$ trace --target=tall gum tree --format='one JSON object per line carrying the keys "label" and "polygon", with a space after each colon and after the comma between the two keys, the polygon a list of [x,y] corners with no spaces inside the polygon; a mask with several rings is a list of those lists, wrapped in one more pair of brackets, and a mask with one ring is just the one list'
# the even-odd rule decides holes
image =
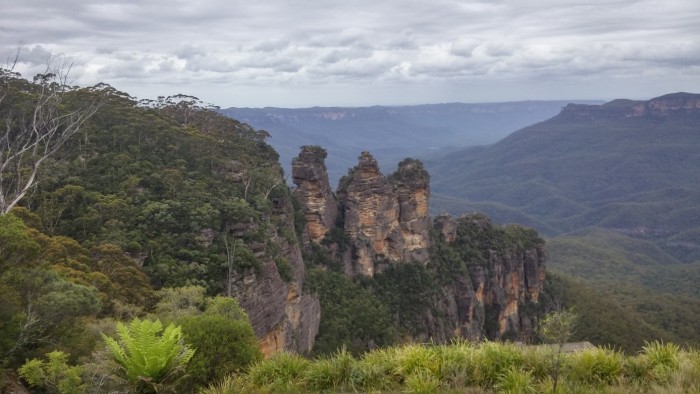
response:
{"label": "tall gum tree", "polygon": [[91,100],[83,100],[81,94],[102,89],[103,85],[81,89],[67,85],[68,72],[70,68],[65,62],[49,60],[45,72],[34,77],[33,81],[26,80],[11,67],[7,69],[0,69],[0,214],[7,214],[28,193],[37,182],[38,170],[43,162],[57,152],[70,137],[76,133],[97,110],[99,103],[98,95],[93,95]]}

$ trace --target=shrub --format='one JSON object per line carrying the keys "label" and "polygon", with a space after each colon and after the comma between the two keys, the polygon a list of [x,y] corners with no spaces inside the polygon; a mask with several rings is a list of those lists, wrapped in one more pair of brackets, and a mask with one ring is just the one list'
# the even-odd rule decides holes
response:
{"label": "shrub", "polygon": [[37,359],[33,359],[26,362],[23,366],[18,369],[19,374],[30,386],[44,389],[48,393],[75,394],[84,392],[86,387],[81,378],[82,368],[77,366],[68,366],[68,355],[60,351],[54,351],[46,354],[48,360],[47,362]]}
{"label": "shrub", "polygon": [[394,369],[395,374],[405,379],[419,372],[426,372],[434,376],[439,370],[439,364],[436,353],[433,349],[420,345],[407,345],[398,349],[394,356],[396,359]]}
{"label": "shrub", "polygon": [[654,381],[653,369],[649,360],[645,355],[639,355],[628,357],[624,360],[623,367],[623,376],[624,374],[626,384],[630,385],[636,388],[645,389]]}
{"label": "shrub", "polygon": [[438,346],[439,369],[437,373],[444,386],[452,388],[458,388],[470,386],[475,384],[474,374],[476,367],[475,360],[476,346],[472,343],[461,340],[456,341],[449,345]]}
{"label": "shrub", "polygon": [[203,315],[187,317],[179,320],[185,339],[189,345],[198,349],[188,364],[186,370],[188,374],[186,379],[188,389],[204,386],[210,382],[222,379],[229,374],[243,370],[262,357],[254,332],[248,320],[234,320],[225,316],[214,314],[203,314]]}
{"label": "shrub", "polygon": [[356,362],[355,367],[352,373],[352,384],[355,389],[368,391],[375,390],[387,390],[398,385],[401,377],[395,374],[397,361],[395,355],[398,348],[388,348],[384,349],[378,349],[365,353],[361,359]]}

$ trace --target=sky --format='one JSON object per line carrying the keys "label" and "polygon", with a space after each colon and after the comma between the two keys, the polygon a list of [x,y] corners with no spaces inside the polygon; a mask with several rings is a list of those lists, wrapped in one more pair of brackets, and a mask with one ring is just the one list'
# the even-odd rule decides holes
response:
{"label": "sky", "polygon": [[455,0],[71,0],[0,0],[0,61],[6,66],[19,50],[19,61],[14,68],[28,78],[45,69],[48,58],[70,62],[70,82],[83,86],[103,82],[141,99],[185,93],[222,107],[286,107],[399,105],[452,102],[474,103],[525,100],[611,99],[618,98],[646,99],[678,91],[700,93],[700,0],[497,0],[489,1]]}

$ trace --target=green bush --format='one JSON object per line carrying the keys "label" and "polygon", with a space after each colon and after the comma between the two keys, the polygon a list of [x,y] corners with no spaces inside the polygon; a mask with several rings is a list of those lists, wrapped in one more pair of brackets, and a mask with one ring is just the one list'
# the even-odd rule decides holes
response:
{"label": "green bush", "polygon": [[81,378],[82,368],[78,366],[68,366],[68,355],[60,351],[54,351],[46,354],[48,361],[44,361],[37,359],[33,359],[28,361],[21,367],[18,370],[20,377],[26,381],[31,387],[40,388],[49,393],[72,394],[85,393],[86,387]]}
{"label": "green bush", "polygon": [[194,392],[193,388],[206,386],[210,382],[221,380],[227,375],[244,370],[251,364],[262,358],[254,332],[248,320],[234,320],[226,316],[214,314],[201,314],[203,315],[186,317],[177,321],[181,326],[184,338],[188,345],[198,350],[187,365],[186,387]]}
{"label": "green bush", "polygon": [[365,353],[361,359],[356,362],[355,367],[352,373],[352,387],[356,390],[368,392],[373,391],[387,391],[396,386],[397,382],[393,373],[394,365],[392,356],[387,349],[378,349],[373,351]]}
{"label": "green bush", "polygon": [[478,350],[477,346],[473,343],[462,340],[460,340],[448,345],[443,345],[438,347],[439,368],[438,375],[446,387],[455,388],[465,387],[475,385],[476,353]]}
{"label": "green bush", "polygon": [[428,371],[420,369],[415,371],[406,377],[404,383],[406,390],[410,393],[437,393],[440,387],[440,383],[438,379]]}

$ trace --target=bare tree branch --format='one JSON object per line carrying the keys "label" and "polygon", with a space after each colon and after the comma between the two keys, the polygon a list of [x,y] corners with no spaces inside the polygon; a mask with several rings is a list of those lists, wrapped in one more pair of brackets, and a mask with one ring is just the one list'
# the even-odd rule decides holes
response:
{"label": "bare tree branch", "polygon": [[45,72],[34,77],[33,82],[26,81],[12,69],[0,69],[0,118],[2,125],[0,132],[0,214],[6,214],[19,202],[36,183],[38,171],[42,163],[58,151],[70,137],[74,135],[97,110],[99,102],[93,101],[76,106],[68,104],[67,97],[77,89],[69,86],[67,82],[71,65],[62,60],[49,59]]}

